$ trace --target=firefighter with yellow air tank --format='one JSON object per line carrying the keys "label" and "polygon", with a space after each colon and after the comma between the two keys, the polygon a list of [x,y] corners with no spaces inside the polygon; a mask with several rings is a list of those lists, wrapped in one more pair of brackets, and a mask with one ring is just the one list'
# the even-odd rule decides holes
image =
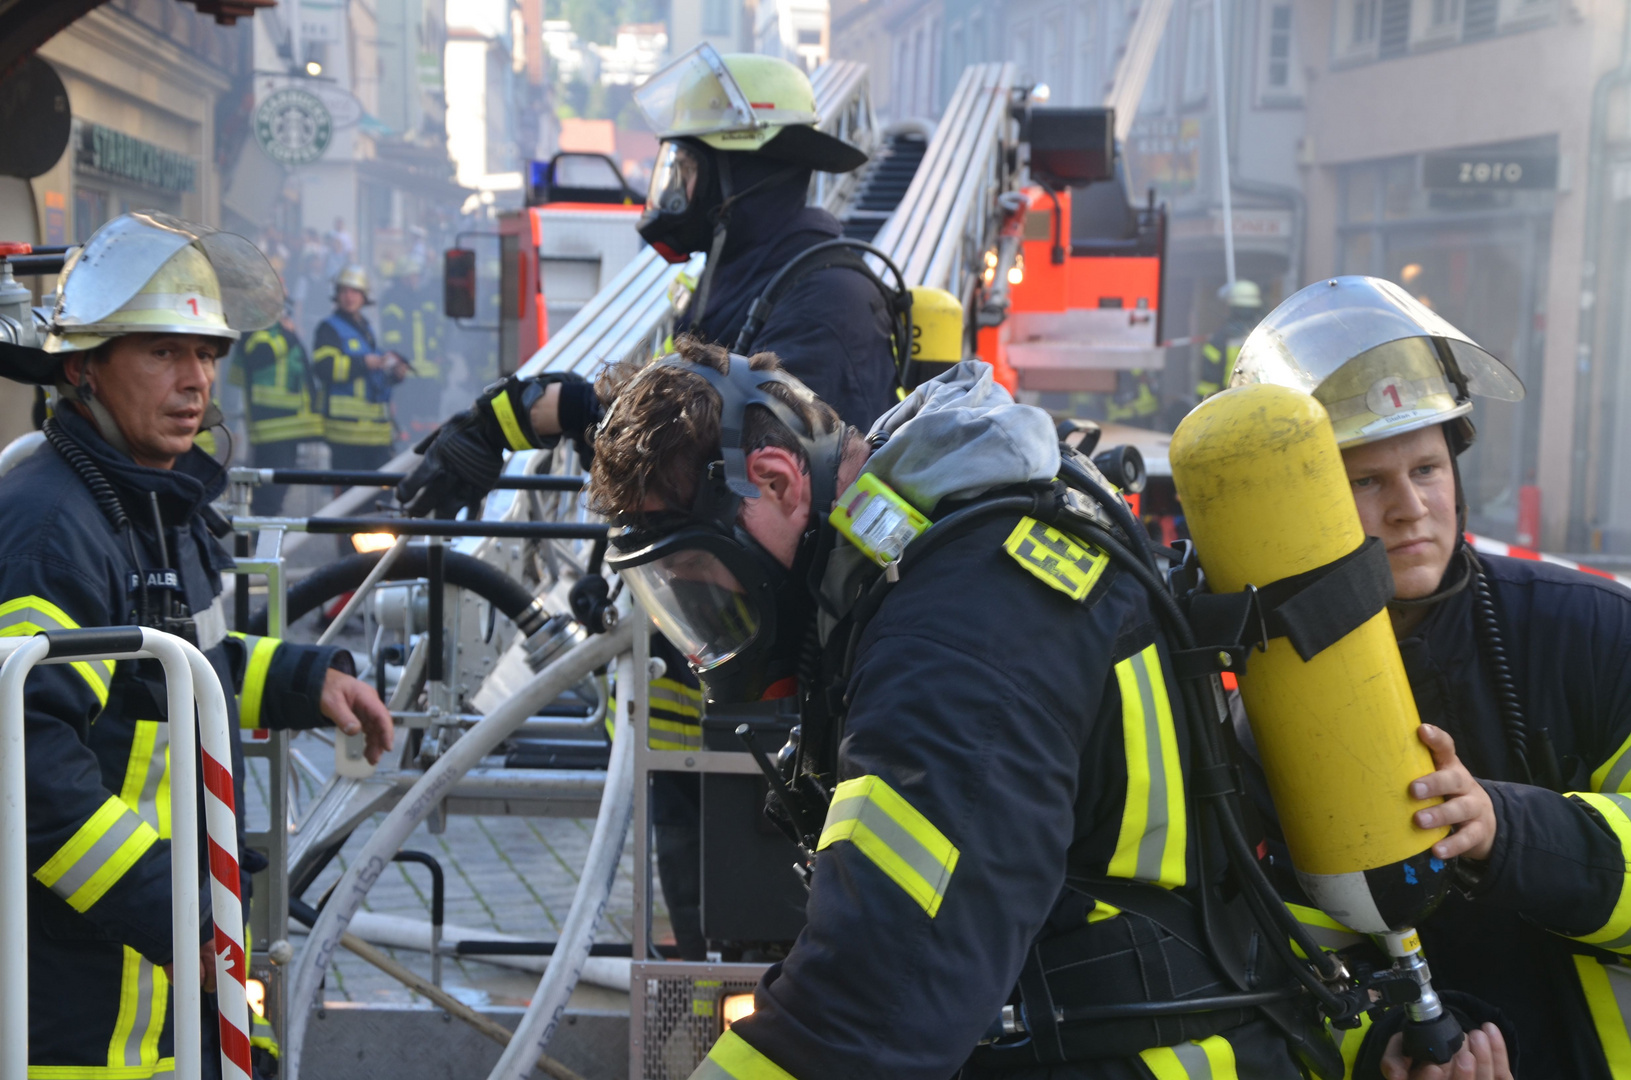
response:
{"label": "firefighter with yellow air tank", "polygon": [[[1631,667],[1631,594],[1615,583],[1550,564],[1476,553],[1464,539],[1466,504],[1456,461],[1473,440],[1473,397],[1517,400],[1524,389],[1514,374],[1465,335],[1389,281],[1347,276],[1310,285],[1281,304],[1243,344],[1232,375],[1233,387],[1281,386],[1313,394],[1330,417],[1363,532],[1385,550],[1394,595],[1387,612],[1435,771],[1409,782],[1411,797],[1447,799],[1416,813],[1421,828],[1457,830],[1430,849],[1441,860],[1457,856],[1453,888],[1419,930],[1436,989],[1471,1034],[1452,1075],[1607,1079],[1631,1076],[1631,981],[1624,961],[1631,947]],[[1355,1076],[1451,1076],[1410,1070],[1398,1051],[1397,1016],[1343,1034],[1342,1051]],[[1286,819],[1285,846],[1272,844],[1277,866],[1299,865],[1294,822]],[[1305,908],[1311,919],[1340,940],[1342,925]],[[1371,946],[1352,936],[1350,956],[1363,956]],[[1240,682],[1250,714],[1250,667]],[[1275,768],[1266,752],[1261,757],[1273,789]],[[1288,874],[1283,884],[1292,896],[1301,890]]]}

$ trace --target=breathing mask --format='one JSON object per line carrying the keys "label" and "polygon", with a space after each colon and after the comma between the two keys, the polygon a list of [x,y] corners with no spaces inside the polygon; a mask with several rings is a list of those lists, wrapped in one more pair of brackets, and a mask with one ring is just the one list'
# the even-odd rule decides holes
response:
{"label": "breathing mask", "polygon": [[[712,704],[736,704],[789,696],[796,691],[797,661],[816,609],[811,573],[832,539],[821,510],[833,501],[843,429],[814,432],[795,411],[763,388],[778,383],[803,396],[811,392],[785,371],[752,371],[747,358],[732,354],[727,375],[674,354],[654,362],[653,367],[679,368],[704,378],[721,397],[719,458],[708,463],[688,511],[630,515],[615,523],[606,563],[618,572],[670,642],[684,654]],[[745,419],[750,405],[766,409],[797,437],[808,464],[812,490],[810,520],[790,567],[783,566],[738,520],[742,501],[761,495],[746,472]]]}

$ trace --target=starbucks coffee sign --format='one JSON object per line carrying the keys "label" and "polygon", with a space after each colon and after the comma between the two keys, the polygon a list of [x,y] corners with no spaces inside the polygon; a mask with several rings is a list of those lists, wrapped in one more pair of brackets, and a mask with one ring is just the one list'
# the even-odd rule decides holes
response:
{"label": "starbucks coffee sign", "polygon": [[290,87],[273,91],[260,102],[254,113],[254,131],[257,142],[269,157],[283,165],[292,166],[309,164],[321,158],[330,144],[335,126],[332,115],[322,100],[307,90]]}

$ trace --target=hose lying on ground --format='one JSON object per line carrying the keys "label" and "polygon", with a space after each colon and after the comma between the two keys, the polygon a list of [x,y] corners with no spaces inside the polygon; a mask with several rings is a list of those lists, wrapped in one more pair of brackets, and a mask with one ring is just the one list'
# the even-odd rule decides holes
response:
{"label": "hose lying on ground", "polygon": [[[298,1080],[301,1051],[311,1011],[317,1004],[322,981],[351,919],[380,875],[412,831],[432,812],[451,788],[471,768],[540,708],[631,647],[635,621],[630,619],[605,634],[592,637],[559,657],[455,742],[417,782],[375,830],[339,880],[289,975],[289,1013],[281,1063],[285,1080]],[[606,885],[586,875],[580,880],[579,893]],[[602,803],[602,819],[615,787],[608,781]],[[625,748],[633,746],[631,737],[620,740]],[[620,710],[626,727],[626,706]],[[562,948],[569,943],[563,933]],[[614,754],[614,764],[623,758]]]}

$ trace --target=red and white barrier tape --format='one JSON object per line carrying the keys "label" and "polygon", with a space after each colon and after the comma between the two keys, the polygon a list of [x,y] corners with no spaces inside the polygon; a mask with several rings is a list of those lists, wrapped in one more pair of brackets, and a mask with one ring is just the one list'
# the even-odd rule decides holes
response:
{"label": "red and white barrier tape", "polygon": [[1468,532],[1467,539],[1476,551],[1489,554],[1549,563],[1614,581],[1631,588],[1631,576],[1616,574],[1591,567],[1555,556],[1508,544]]}
{"label": "red and white barrier tape", "polygon": [[247,960],[244,947],[244,929],[237,844],[234,785],[230,764],[232,757],[224,730],[211,732],[209,724],[202,724],[201,754],[214,931],[214,948],[223,1080],[252,1080],[247,993]]}

